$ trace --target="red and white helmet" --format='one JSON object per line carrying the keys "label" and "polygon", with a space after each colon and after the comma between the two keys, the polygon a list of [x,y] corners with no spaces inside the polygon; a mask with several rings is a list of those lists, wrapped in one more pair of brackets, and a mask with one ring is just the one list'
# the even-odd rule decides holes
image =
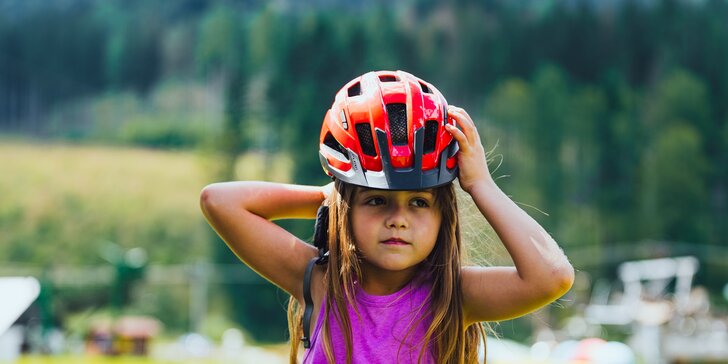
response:
{"label": "red and white helmet", "polygon": [[327,174],[348,183],[371,188],[394,190],[410,190],[431,188],[449,183],[455,179],[458,171],[456,157],[458,145],[450,133],[445,130],[445,123],[456,123],[447,116],[447,102],[440,92],[432,85],[408,73],[401,71],[379,71],[367,73],[349,82],[337,93],[333,104],[326,114],[321,131],[319,154],[322,165]]}

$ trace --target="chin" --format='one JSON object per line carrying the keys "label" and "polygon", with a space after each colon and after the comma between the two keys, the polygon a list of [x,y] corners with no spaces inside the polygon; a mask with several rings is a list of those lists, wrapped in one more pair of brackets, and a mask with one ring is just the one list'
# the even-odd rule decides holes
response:
{"label": "chin", "polygon": [[388,262],[382,262],[378,264],[373,264],[381,269],[395,272],[398,271],[404,271],[412,268],[417,266],[417,263],[397,261],[392,261]]}

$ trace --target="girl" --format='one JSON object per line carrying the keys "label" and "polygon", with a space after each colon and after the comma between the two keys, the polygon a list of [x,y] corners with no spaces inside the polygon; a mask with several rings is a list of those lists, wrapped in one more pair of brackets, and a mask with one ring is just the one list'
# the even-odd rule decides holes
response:
{"label": "girl", "polygon": [[[335,181],[324,187],[291,185],[261,182],[233,182],[208,185],[201,193],[201,207],[210,224],[240,259],[268,280],[290,293],[289,328],[291,335],[291,363],[296,363],[300,339],[305,342],[304,363],[477,363],[478,347],[485,338],[481,322],[516,318],[556,300],[571,288],[574,275],[572,266],[551,236],[502,192],[490,177],[484,149],[473,121],[463,109],[448,105],[438,90],[430,84],[406,72],[370,72],[351,81],[340,90],[325,117],[321,133],[319,155],[324,169]],[[457,205],[452,181],[456,178],[500,238],[516,267],[463,267]],[[318,237],[319,250],[272,223],[271,219],[314,218],[319,205],[329,206],[316,220],[330,233]]]}

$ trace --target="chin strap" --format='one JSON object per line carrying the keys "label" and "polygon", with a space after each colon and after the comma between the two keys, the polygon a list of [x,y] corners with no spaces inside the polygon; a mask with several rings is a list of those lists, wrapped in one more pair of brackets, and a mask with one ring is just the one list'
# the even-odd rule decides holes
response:
{"label": "chin strap", "polygon": [[328,238],[328,206],[324,205],[318,208],[314,234],[314,244],[318,249],[319,253],[317,257],[311,259],[307,264],[304,276],[303,288],[304,298],[303,333],[302,340],[305,349],[309,349],[311,345],[309,336],[310,332],[310,324],[313,307],[313,302],[311,292],[311,278],[314,265],[322,265],[327,263],[329,255],[327,246]]}

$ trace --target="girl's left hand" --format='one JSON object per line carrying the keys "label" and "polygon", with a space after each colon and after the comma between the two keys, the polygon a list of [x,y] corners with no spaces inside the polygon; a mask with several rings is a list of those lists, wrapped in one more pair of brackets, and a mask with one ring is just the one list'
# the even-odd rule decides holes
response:
{"label": "girl's left hand", "polygon": [[450,105],[448,108],[449,117],[453,118],[460,127],[460,129],[449,124],[446,124],[446,130],[451,133],[458,143],[460,149],[458,155],[459,176],[458,178],[461,188],[470,194],[474,186],[480,183],[492,181],[488,168],[485,151],[476,127],[472,119],[464,109]]}

